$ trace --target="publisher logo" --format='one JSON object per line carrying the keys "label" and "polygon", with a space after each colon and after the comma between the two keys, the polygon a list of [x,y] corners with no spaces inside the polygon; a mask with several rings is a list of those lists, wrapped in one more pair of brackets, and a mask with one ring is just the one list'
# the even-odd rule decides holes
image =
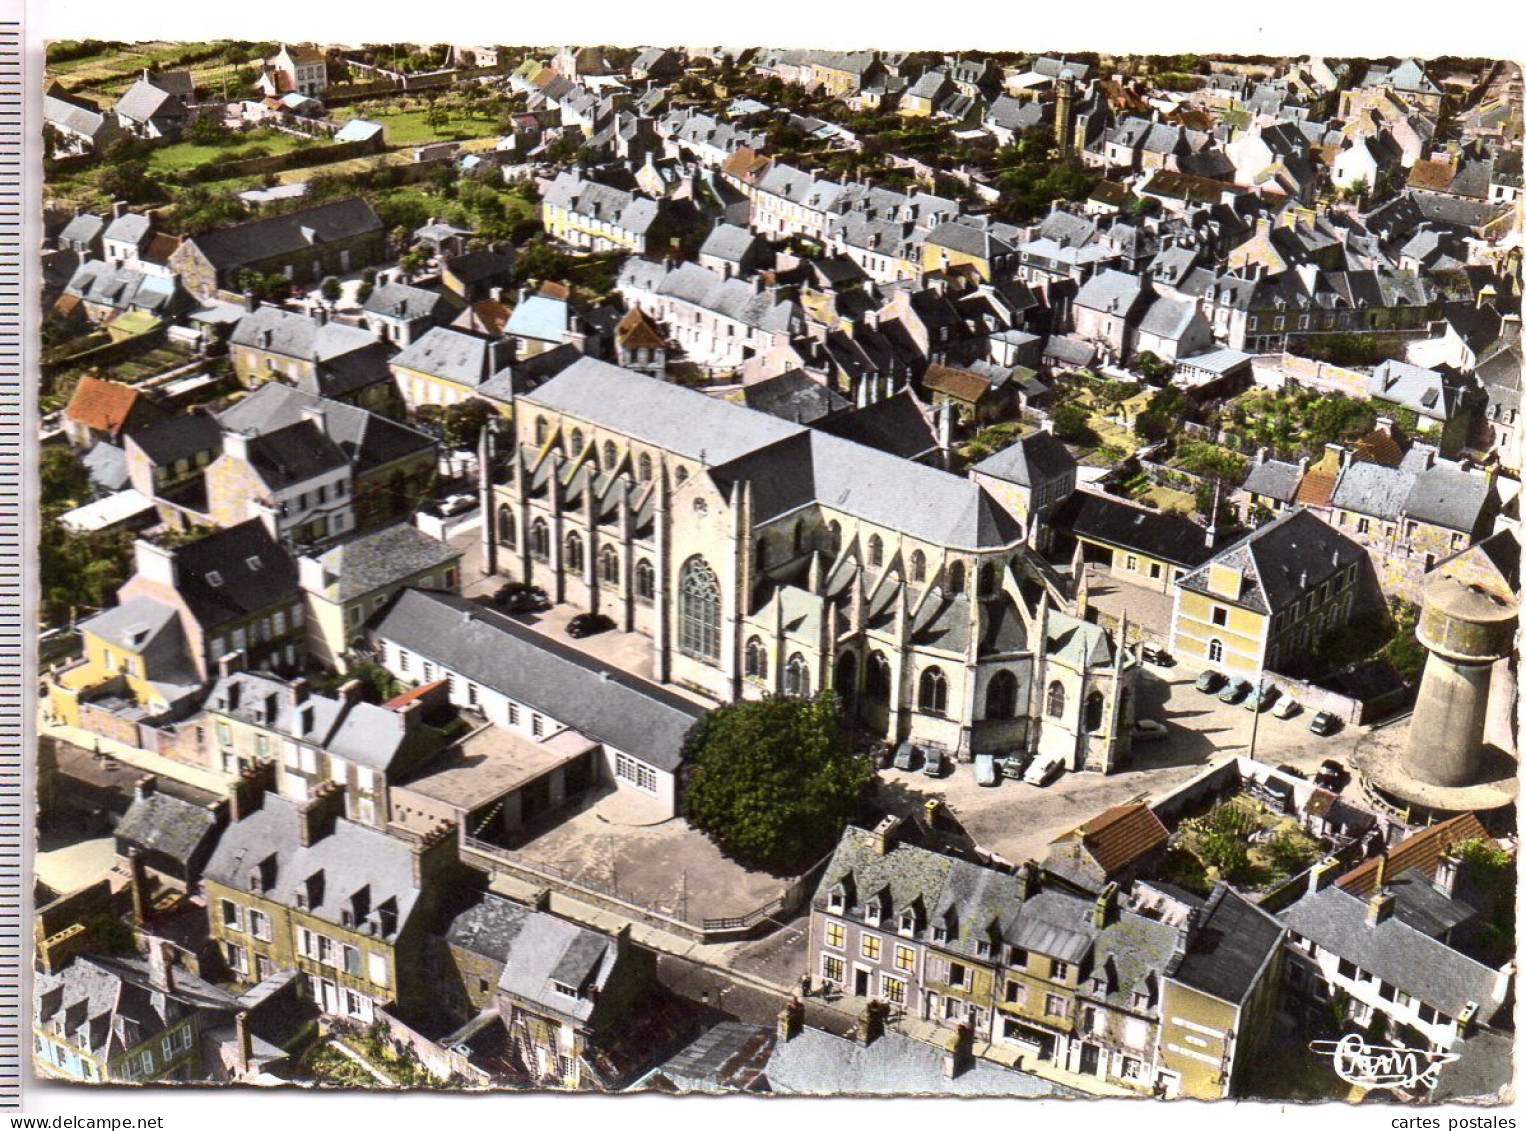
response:
{"label": "publisher logo", "polygon": [[1427,1049],[1414,1049],[1399,1045],[1369,1045],[1361,1034],[1349,1033],[1337,1041],[1313,1041],[1309,1047],[1316,1055],[1330,1056],[1335,1073],[1343,1080],[1355,1086],[1370,1089],[1411,1087],[1422,1084],[1427,1088],[1434,1088],[1442,1065],[1459,1059],[1457,1054],[1445,1051],[1433,1052]]}

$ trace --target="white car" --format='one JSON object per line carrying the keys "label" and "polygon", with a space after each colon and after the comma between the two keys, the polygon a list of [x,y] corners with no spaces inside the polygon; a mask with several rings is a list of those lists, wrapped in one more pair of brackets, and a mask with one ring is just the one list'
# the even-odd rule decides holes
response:
{"label": "white car", "polygon": [[1132,741],[1136,743],[1163,740],[1168,736],[1168,730],[1164,723],[1153,719],[1144,718],[1135,720],[1132,729]]}
{"label": "white car", "polygon": [[465,494],[455,494],[447,497],[439,505],[440,512],[445,518],[461,514],[471,510],[479,504],[476,496]]}
{"label": "white car", "polygon": [[1059,777],[1065,771],[1065,764],[1062,756],[1052,755],[1047,758],[1036,759],[1023,775],[1023,782],[1037,786],[1046,786]]}

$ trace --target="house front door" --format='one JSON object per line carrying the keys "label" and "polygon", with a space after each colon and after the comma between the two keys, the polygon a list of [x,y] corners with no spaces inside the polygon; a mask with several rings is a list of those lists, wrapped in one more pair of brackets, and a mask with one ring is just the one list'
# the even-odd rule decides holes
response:
{"label": "house front door", "polygon": [[865,997],[869,996],[870,980],[870,971],[856,967],[854,974],[854,996]]}
{"label": "house front door", "polygon": [[1083,1044],[1081,1048],[1080,1063],[1080,1072],[1084,1075],[1096,1075],[1099,1063],[1099,1050],[1097,1046],[1089,1044]]}

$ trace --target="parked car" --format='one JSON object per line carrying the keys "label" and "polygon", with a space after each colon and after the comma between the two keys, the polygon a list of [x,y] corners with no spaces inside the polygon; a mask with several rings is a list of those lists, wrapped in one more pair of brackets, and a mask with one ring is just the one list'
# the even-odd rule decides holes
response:
{"label": "parked car", "polygon": [[1326,759],[1321,764],[1321,769],[1314,780],[1321,786],[1332,791],[1339,791],[1349,780],[1348,772],[1341,762],[1333,759]]}
{"label": "parked car", "polygon": [[1273,716],[1280,719],[1287,719],[1298,713],[1301,708],[1299,702],[1289,696],[1284,695],[1272,709]]}
{"label": "parked car", "polygon": [[931,749],[926,752],[923,767],[923,772],[925,776],[933,778],[941,778],[947,773],[949,766],[948,758],[942,750]]}
{"label": "parked car", "polygon": [[1235,679],[1225,685],[1218,695],[1219,700],[1224,703],[1231,704],[1238,703],[1251,692],[1251,684],[1245,679]]}
{"label": "parked car", "polygon": [[476,496],[465,494],[455,494],[447,497],[439,503],[439,511],[442,516],[449,517],[465,513],[473,509],[479,504]]}
{"label": "parked car", "polygon": [[1321,711],[1317,713],[1310,721],[1309,730],[1316,735],[1322,737],[1327,737],[1336,733],[1341,727],[1341,721],[1331,713]]}
{"label": "parked car", "polygon": [[1059,777],[1066,770],[1063,758],[1058,755],[1052,755],[1047,758],[1037,759],[1031,764],[1025,773],[1023,779],[1026,783],[1037,786],[1046,786]]}
{"label": "parked car", "polygon": [[1147,718],[1135,720],[1132,729],[1132,742],[1137,743],[1164,740],[1168,735],[1168,730],[1165,724],[1157,720]]}
{"label": "parked car", "polygon": [[1211,670],[1205,670],[1197,678],[1194,685],[1198,691],[1209,694],[1215,693],[1226,684],[1226,677],[1217,671]]}
{"label": "parked car", "polygon": [[892,763],[895,769],[906,771],[911,771],[916,769],[921,760],[921,753],[915,745],[909,742],[904,742],[898,746]]}
{"label": "parked car", "polygon": [[974,774],[977,784],[983,786],[996,786],[1000,780],[996,772],[994,756],[989,754],[975,755],[974,764]]}
{"label": "parked car", "polygon": [[1159,666],[1168,667],[1174,666],[1174,658],[1163,648],[1151,645],[1146,645],[1141,647],[1139,655],[1143,662]]}
{"label": "parked car", "polygon": [[569,622],[566,630],[568,635],[573,638],[578,639],[598,634],[609,630],[615,627],[615,622],[606,615],[598,613],[584,613],[576,616]]}
{"label": "parked car", "polygon": [[538,586],[529,586],[522,582],[511,582],[497,588],[491,599],[494,604],[511,612],[542,611],[550,607],[551,602],[545,592]]}
{"label": "parked car", "polygon": [[1244,705],[1247,709],[1258,713],[1264,711],[1278,698],[1279,692],[1275,685],[1267,682],[1257,687],[1252,695],[1245,700]]}
{"label": "parked car", "polygon": [[1023,773],[1029,762],[1029,756],[1022,753],[1014,753],[997,760],[997,769],[1003,778],[1014,780],[1021,780]]}

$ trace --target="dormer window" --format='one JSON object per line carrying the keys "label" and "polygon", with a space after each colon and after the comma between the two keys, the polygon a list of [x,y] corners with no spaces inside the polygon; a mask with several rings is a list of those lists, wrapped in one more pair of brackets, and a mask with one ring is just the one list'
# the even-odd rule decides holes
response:
{"label": "dormer window", "polygon": [[828,902],[830,910],[837,911],[842,911],[844,906],[844,897],[841,889],[837,889],[829,893]]}
{"label": "dormer window", "polygon": [[881,907],[877,901],[870,901],[865,907],[865,919],[867,923],[874,925],[879,925],[881,918]]}
{"label": "dormer window", "polygon": [[223,578],[219,571],[215,570],[210,570],[206,575],[207,583],[214,588],[220,588],[223,584]]}
{"label": "dormer window", "polygon": [[1008,961],[1011,966],[1026,967],[1028,960],[1028,952],[1022,947],[1012,946],[1009,951]]}
{"label": "dormer window", "polygon": [[990,957],[993,952],[992,944],[989,940],[981,939],[976,942],[976,952],[979,957]]}
{"label": "dormer window", "polygon": [[570,985],[561,982],[553,981],[552,987],[556,993],[569,998],[575,999],[580,996],[577,989]]}
{"label": "dormer window", "polygon": [[910,935],[914,933],[917,927],[916,918],[915,913],[908,909],[901,914],[899,922],[899,929],[902,934]]}

